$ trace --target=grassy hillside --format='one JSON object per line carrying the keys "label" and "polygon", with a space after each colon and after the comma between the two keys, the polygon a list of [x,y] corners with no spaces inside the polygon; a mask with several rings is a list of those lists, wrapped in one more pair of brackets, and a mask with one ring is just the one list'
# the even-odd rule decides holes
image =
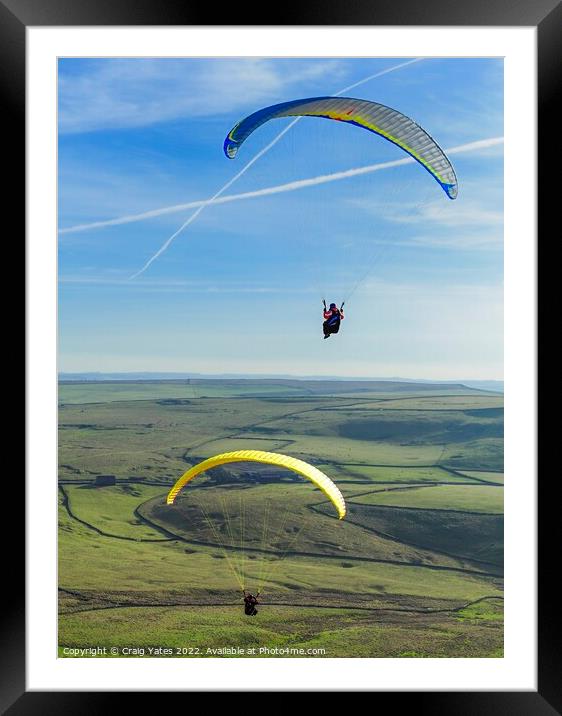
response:
{"label": "grassy hillside", "polygon": [[[502,656],[503,450],[502,397],[456,386],[380,383],[266,380],[65,384],[61,387],[59,417],[59,506],[60,652],[86,644],[160,646],[181,652],[159,656],[211,656],[226,643],[251,648],[323,649],[325,653],[277,655],[318,656]],[[164,503],[169,486],[190,466],[214,453],[246,448],[280,451],[312,462],[338,483],[348,503],[348,517],[340,523],[321,492],[294,474],[249,464],[226,465],[198,478],[171,508]],[[263,602],[255,619],[242,614],[240,587],[262,591]],[[94,484],[98,475],[114,475],[116,484],[103,487]]]}

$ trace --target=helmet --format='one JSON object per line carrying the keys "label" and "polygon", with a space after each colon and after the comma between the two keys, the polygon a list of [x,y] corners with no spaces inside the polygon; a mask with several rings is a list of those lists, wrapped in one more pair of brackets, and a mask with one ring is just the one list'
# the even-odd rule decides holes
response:
{"label": "helmet", "polygon": [[331,303],[330,305],[330,309],[333,309],[337,307],[335,303]]}

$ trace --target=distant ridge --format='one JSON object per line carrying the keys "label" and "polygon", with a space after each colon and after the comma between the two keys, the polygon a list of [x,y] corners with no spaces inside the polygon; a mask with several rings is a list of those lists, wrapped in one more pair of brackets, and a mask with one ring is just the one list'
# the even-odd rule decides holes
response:
{"label": "distant ridge", "polygon": [[504,388],[503,381],[495,380],[442,380],[416,379],[397,377],[364,377],[328,376],[301,376],[273,374],[212,374],[177,372],[118,372],[114,373],[92,372],[75,373],[61,372],[58,380],[65,383],[102,382],[169,382],[190,380],[197,381],[207,381],[211,380],[226,381],[283,382],[312,381],[322,382],[389,383],[397,384],[404,383],[462,388],[466,388],[503,393]]}

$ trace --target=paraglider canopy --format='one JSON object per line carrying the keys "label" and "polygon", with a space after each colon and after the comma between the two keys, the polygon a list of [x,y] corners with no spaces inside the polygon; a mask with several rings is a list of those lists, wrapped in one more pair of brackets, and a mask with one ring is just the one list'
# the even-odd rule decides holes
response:
{"label": "paraglider canopy", "polygon": [[271,119],[293,116],[309,116],[345,122],[373,132],[400,147],[424,167],[441,186],[450,199],[456,199],[458,192],[458,184],[454,170],[449,160],[441,148],[423,128],[410,118],[398,111],[382,104],[366,100],[342,97],[317,97],[288,101],[258,110],[234,126],[224,141],[224,152],[228,158],[233,159],[244,141],[260,126]]}
{"label": "paraglider canopy", "polygon": [[169,492],[167,498],[167,504],[173,504],[178,494],[184,486],[200,474],[216,466],[236,462],[258,462],[277,466],[288,469],[308,479],[320,489],[330,500],[337,510],[339,519],[344,519],[346,512],[345,501],[339,489],[331,479],[317,468],[299,459],[276,453],[254,450],[240,450],[214,456],[192,467],[181,476]]}

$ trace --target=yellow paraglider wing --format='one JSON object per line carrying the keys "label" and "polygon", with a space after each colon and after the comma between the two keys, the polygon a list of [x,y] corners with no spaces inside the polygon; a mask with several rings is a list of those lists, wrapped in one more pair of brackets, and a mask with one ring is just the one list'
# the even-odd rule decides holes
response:
{"label": "yellow paraglider wing", "polygon": [[253,450],[241,450],[221,454],[211,457],[192,467],[181,476],[169,492],[167,498],[167,504],[173,504],[178,494],[186,484],[205,471],[222,464],[237,462],[256,462],[273,465],[288,469],[308,479],[322,491],[335,506],[340,520],[344,518],[346,513],[346,507],[344,499],[339,489],[329,477],[315,467],[299,459],[276,453]]}

